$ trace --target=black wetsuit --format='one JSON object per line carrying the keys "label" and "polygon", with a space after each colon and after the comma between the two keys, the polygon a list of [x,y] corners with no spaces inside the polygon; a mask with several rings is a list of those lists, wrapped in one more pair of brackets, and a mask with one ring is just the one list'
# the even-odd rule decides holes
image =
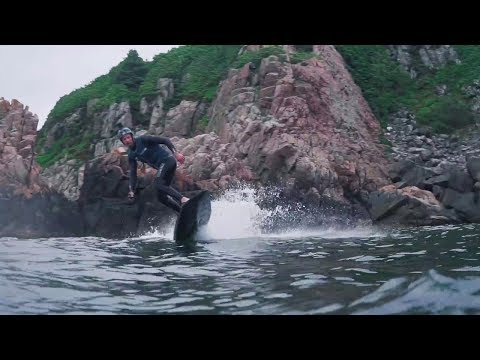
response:
{"label": "black wetsuit", "polygon": [[158,200],[175,211],[180,213],[182,195],[170,186],[177,167],[177,162],[174,156],[175,148],[171,141],[168,138],[156,136],[143,135],[135,138],[134,146],[128,150],[128,154],[130,173],[130,178],[129,183],[131,192],[136,189],[137,179],[137,160],[147,164],[158,170],[155,179],[155,183],[157,190]]}

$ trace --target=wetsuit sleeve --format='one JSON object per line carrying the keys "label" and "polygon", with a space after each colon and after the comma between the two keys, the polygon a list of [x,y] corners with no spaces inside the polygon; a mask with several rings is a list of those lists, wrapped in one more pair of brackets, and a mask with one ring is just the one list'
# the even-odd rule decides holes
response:
{"label": "wetsuit sleeve", "polygon": [[135,191],[137,183],[137,162],[135,158],[131,156],[129,156],[129,182],[129,190],[131,191]]}
{"label": "wetsuit sleeve", "polygon": [[165,137],[157,136],[143,135],[142,138],[146,144],[164,144],[173,152],[171,153],[176,153],[176,149],[172,142],[167,138]]}

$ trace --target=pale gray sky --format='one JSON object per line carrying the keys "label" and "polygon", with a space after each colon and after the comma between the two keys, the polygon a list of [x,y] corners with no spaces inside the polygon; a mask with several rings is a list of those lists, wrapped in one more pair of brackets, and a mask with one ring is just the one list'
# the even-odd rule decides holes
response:
{"label": "pale gray sky", "polygon": [[10,101],[15,98],[29,108],[31,112],[39,116],[39,130],[43,125],[47,116],[59,98],[87,84],[99,76],[105,74],[125,57],[130,49],[135,49],[144,60],[152,60],[153,56],[159,53],[166,52],[177,45],[0,45],[0,96]]}

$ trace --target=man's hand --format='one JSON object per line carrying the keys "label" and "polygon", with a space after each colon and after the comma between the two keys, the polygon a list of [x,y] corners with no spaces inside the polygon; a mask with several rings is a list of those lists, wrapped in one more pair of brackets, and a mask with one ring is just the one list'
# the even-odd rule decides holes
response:
{"label": "man's hand", "polygon": [[176,153],[175,156],[176,160],[181,164],[183,164],[185,160],[185,156],[184,155],[180,153]]}

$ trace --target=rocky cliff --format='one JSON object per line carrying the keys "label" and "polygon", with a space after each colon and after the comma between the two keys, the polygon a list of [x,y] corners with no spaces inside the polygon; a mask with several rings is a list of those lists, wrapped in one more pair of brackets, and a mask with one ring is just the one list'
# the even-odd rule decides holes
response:
{"label": "rocky cliff", "polygon": [[430,225],[465,222],[479,222],[480,218],[479,176],[480,156],[480,137],[477,132],[461,138],[456,135],[434,134],[430,128],[418,125],[413,114],[407,111],[400,111],[392,116],[391,126],[387,127],[386,137],[391,143],[389,174],[393,184],[382,188],[370,194],[372,220],[378,223],[384,223],[418,225]]}
{"label": "rocky cliff", "polygon": [[248,64],[239,69],[231,70],[221,85],[216,99],[209,110],[210,121],[208,129],[215,134],[203,136],[200,141],[195,139],[180,141],[179,145],[188,157],[185,172],[196,181],[201,181],[212,188],[225,186],[230,178],[236,178],[246,181],[255,181],[261,184],[275,183],[291,191],[299,191],[318,200],[324,195],[342,203],[362,190],[371,191],[387,183],[387,176],[384,171],[386,163],[379,140],[380,126],[345,67],[341,57],[332,46],[314,46],[315,57],[295,65],[274,55],[263,59],[258,69]]}
{"label": "rocky cliff", "polygon": [[[122,145],[113,137],[118,126],[129,126],[139,130],[179,139],[177,145],[187,156],[184,175],[190,182],[199,182],[210,189],[223,188],[233,180],[282,183],[291,189],[299,189],[317,198],[323,194],[345,203],[345,193],[354,194],[363,189],[371,190],[386,182],[385,161],[379,140],[380,126],[362,96],[361,91],[353,81],[345,67],[341,57],[332,46],[313,46],[312,58],[293,65],[283,55],[264,58],[257,69],[251,61],[238,69],[232,69],[220,85],[215,100],[211,103],[184,100],[167,110],[165,104],[175,96],[174,79],[158,78],[154,97],[141,99],[139,113],[148,123],[141,124],[128,103],[117,104],[102,112],[78,111],[78,121],[91,123],[93,133],[99,134],[92,156],[96,158]],[[63,190],[69,198],[78,198],[83,168],[74,169],[73,162],[44,171],[52,186]],[[48,133],[46,139],[55,139],[59,127],[66,126],[66,122],[54,126]],[[241,52],[258,51],[263,46],[243,48]],[[294,46],[284,46],[287,55],[295,52]],[[201,134],[201,124],[207,134]]]}
{"label": "rocky cliff", "polygon": [[36,140],[36,130],[38,122],[38,117],[30,112],[28,108],[16,100],[8,101],[0,97],[0,236],[17,236],[28,237],[51,236],[60,236],[83,233],[82,222],[76,209],[76,205],[71,203],[61,195],[51,190],[40,175],[40,168],[35,159],[33,148]]}
{"label": "rocky cliff", "polygon": [[[155,224],[161,226],[173,220],[172,213],[157,201],[151,183],[153,173],[142,167],[141,186],[136,203],[126,201],[128,170],[124,150],[115,136],[118,127],[129,126],[139,135],[146,133],[168,136],[186,156],[186,163],[178,169],[175,186],[184,192],[208,189],[217,194],[230,187],[244,182],[259,188],[276,187],[287,201],[298,201],[308,205],[311,212],[328,204],[328,209],[322,209],[322,214],[342,207],[345,221],[353,213],[377,222],[421,225],[476,220],[477,188],[475,136],[469,141],[437,133],[439,128],[426,126],[423,118],[407,108],[394,112],[392,107],[368,88],[382,79],[374,71],[387,78],[387,85],[379,84],[388,99],[394,99],[388,87],[403,76],[390,65],[398,61],[410,81],[435,75],[437,71],[449,71],[449,66],[467,66],[457,48],[446,46],[390,47],[362,49],[321,45],[249,45],[226,50],[215,47],[224,65],[212,64],[211,50],[186,47],[179,56],[170,61],[167,54],[151,66],[163,65],[162,71],[152,67],[141,86],[127,78],[125,65],[81,90],[75,92],[75,101],[64,98],[61,109],[53,113],[68,114],[61,118],[52,116],[41,132],[38,157],[45,166],[41,173],[44,183],[78,206],[84,234],[106,236],[124,236],[144,231]],[[86,98],[97,84],[101,90],[109,81],[114,82],[109,93],[122,89],[130,98],[105,104],[109,98]],[[449,84],[432,95],[448,99],[453,88]],[[476,97],[474,84],[462,88],[466,96]],[[368,61],[351,64],[360,56],[371,56]],[[388,121],[376,115],[389,108]],[[403,82],[404,88],[412,92],[411,82]],[[208,79],[210,87],[202,87],[202,79]],[[137,59],[129,59],[138,66],[144,67]],[[387,77],[392,74],[399,77],[390,82]],[[452,194],[463,200],[453,202]],[[462,116],[462,111],[456,111],[454,116]],[[205,73],[212,66],[216,71]],[[440,122],[443,127],[449,118]]]}
{"label": "rocky cliff", "polygon": [[[345,66],[342,58],[333,46],[319,45],[311,46],[310,54],[299,60],[295,56],[300,50],[291,45],[282,47],[256,46],[243,47],[238,54],[248,56],[267,50],[277,55],[263,55],[236,68],[231,68],[218,86],[216,95],[211,102],[200,100],[180,100],[176,105],[168,106],[177,96],[179,83],[174,79],[161,77],[157,80],[153,95],[141,97],[138,108],[130,102],[115,103],[106,108],[97,108],[95,99],[89,100],[85,107],[77,109],[62,121],[47,127],[43,136],[43,149],[53,148],[55,144],[77,135],[72,129],[81,124],[83,133],[96,134],[88,146],[91,156],[83,161],[69,157],[67,153],[41,172],[49,185],[79,204],[84,220],[86,233],[106,235],[135,232],[149,222],[145,219],[156,218],[157,223],[171,219],[169,212],[155,200],[155,194],[150,185],[148,171],[143,179],[144,185],[137,203],[129,204],[126,200],[127,167],[121,145],[115,137],[116,130],[121,126],[131,126],[139,135],[146,132],[171,137],[178,149],[186,155],[186,162],[178,171],[176,186],[184,192],[206,189],[216,193],[242,182],[258,187],[273,186],[281,190],[286,198],[318,206],[325,204],[357,208],[365,195],[389,183],[383,147],[378,140],[382,129]],[[84,137],[77,136],[78,142],[83,142]]]}
{"label": "rocky cliff", "polygon": [[29,111],[27,107],[15,100],[14,99],[11,103],[0,97],[0,183],[2,196],[8,196],[18,193],[29,195],[40,192],[46,189],[45,185],[41,183],[39,176],[40,168],[34,159],[34,154],[33,150],[35,143],[38,118]]}

